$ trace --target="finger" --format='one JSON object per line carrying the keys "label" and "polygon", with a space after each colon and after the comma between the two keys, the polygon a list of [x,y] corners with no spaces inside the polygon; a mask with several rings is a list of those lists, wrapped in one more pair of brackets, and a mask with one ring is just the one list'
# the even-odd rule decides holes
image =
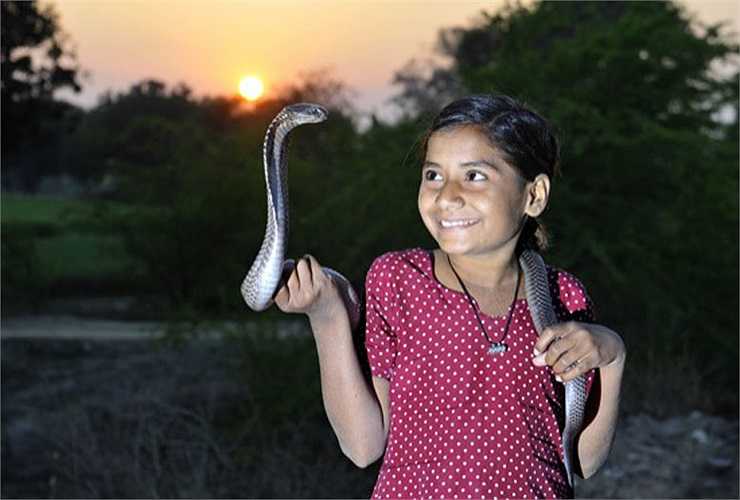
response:
{"label": "finger", "polygon": [[548,355],[546,358],[546,364],[550,365],[556,373],[566,370],[569,365],[581,358],[593,350],[593,345],[590,339],[590,334],[579,323],[573,322],[567,322],[560,338],[556,343],[552,344],[552,348],[548,350]]}
{"label": "finger", "polygon": [[312,275],[310,267],[310,262],[305,256],[298,260],[296,267],[297,272],[300,285],[304,290],[311,290],[313,287],[313,282]]}
{"label": "finger", "polygon": [[574,346],[562,354],[552,366],[552,370],[555,375],[562,375],[580,364],[580,360],[585,357],[588,351],[578,346]]}
{"label": "finger", "polygon": [[532,361],[535,366],[553,366],[560,358],[564,354],[575,346],[574,337],[561,329],[559,329],[558,335],[550,342],[545,351],[534,357]]}
{"label": "finger", "polygon": [[286,284],[295,267],[295,261],[292,259],[288,259],[284,261],[282,270],[281,275],[280,284],[281,286]]}
{"label": "finger", "polygon": [[323,279],[327,277],[320,263],[310,254],[307,254],[303,257],[306,258],[310,264],[313,282],[315,286],[319,285]]}
{"label": "finger", "polygon": [[[546,361],[548,354],[550,357],[550,361],[552,361],[553,351],[552,350],[554,346],[562,340],[563,336],[567,335],[567,328],[566,324],[556,324],[546,328],[542,333],[535,344],[534,355],[532,361],[535,366],[545,366],[549,363]],[[560,350],[555,353],[560,355]]]}
{"label": "finger", "polygon": [[545,364],[549,366],[553,367],[560,361],[562,357],[567,355],[570,351],[576,347],[576,344],[572,336],[566,334],[558,337],[549,345],[546,352],[544,353],[545,357]]}
{"label": "finger", "polygon": [[287,284],[285,284],[279,288],[273,299],[277,305],[281,308],[289,303],[290,299],[290,293]]}
{"label": "finger", "polygon": [[535,344],[534,351],[535,356],[538,356],[546,351],[551,343],[559,337],[562,337],[566,332],[566,324],[560,323],[545,328]]}
{"label": "finger", "polygon": [[563,383],[571,381],[584,374],[593,368],[594,368],[594,363],[590,354],[586,354],[585,356],[575,362],[570,369],[560,375],[556,375],[556,380]]}
{"label": "finger", "polygon": [[286,284],[289,290],[291,298],[296,297],[299,292],[300,288],[300,283],[299,279],[298,272],[299,263],[296,263],[296,265],[289,277]]}

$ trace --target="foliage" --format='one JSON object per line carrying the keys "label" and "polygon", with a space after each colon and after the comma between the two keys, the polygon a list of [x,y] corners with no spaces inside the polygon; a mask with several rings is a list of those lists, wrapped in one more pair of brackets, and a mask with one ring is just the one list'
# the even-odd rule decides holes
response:
{"label": "foliage", "polygon": [[41,272],[34,236],[20,226],[3,226],[3,238],[0,242],[0,261],[2,265],[2,296],[3,314],[24,309],[30,305],[34,307],[38,306],[43,299],[48,288],[45,281],[47,277]]}
{"label": "foliage", "polygon": [[[331,111],[328,122],[300,128],[291,134],[289,173],[291,199],[289,257],[313,253],[320,262],[347,275],[359,290],[372,260],[382,253],[397,248],[434,245],[419,217],[416,202],[419,174],[418,144],[433,112],[455,96],[475,92],[505,92],[526,101],[553,122],[562,140],[563,176],[554,180],[553,196],[545,220],[554,238],[549,261],[581,277],[596,303],[598,319],[624,334],[632,364],[650,364],[652,377],[671,363],[692,368],[691,394],[700,394],[709,379],[716,387],[737,386],[738,276],[737,81],[737,47],[719,26],[700,26],[673,3],[544,2],[525,7],[516,4],[483,16],[473,25],[440,31],[439,49],[450,61],[446,67],[409,63],[395,75],[401,91],[397,99],[405,111],[401,121],[391,125],[374,119],[366,132],[356,130],[346,87],[324,74],[314,74],[249,110],[233,97],[194,98],[185,83],[169,89],[157,80],[144,80],[123,93],[105,95],[64,141],[63,168],[88,184],[101,201],[93,211],[96,231],[120,239],[129,260],[125,267],[184,315],[231,316],[245,310],[238,288],[264,237],[266,200],[261,151],[265,131],[277,111],[290,102],[311,101],[326,105]],[[637,387],[648,371],[627,372],[628,383]]]}
{"label": "foliage", "polygon": [[[737,386],[738,326],[738,247],[737,156],[738,48],[720,26],[701,26],[689,19],[678,5],[667,2],[541,2],[527,8],[513,4],[496,13],[486,14],[476,26],[442,32],[440,47],[453,61],[447,72],[456,75],[469,92],[501,92],[523,99],[550,119],[559,130],[563,145],[562,158],[564,176],[556,181],[547,220],[554,234],[553,261],[583,277],[596,300],[600,318],[623,332],[630,351],[637,354],[635,362],[646,362],[644,353],[655,349],[681,357],[679,338],[688,335],[694,352],[712,378]],[[729,109],[733,118],[722,121],[716,118]],[[714,70],[720,60],[726,65],[722,74]]]}
{"label": "foliage", "polygon": [[180,145],[175,142],[177,137],[173,128],[193,120],[199,111],[190,98],[190,89],[182,83],[168,92],[164,84],[156,80],[148,79],[132,85],[128,92],[118,95],[104,94],[96,107],[85,115],[69,140],[64,151],[64,159],[68,171],[90,186],[98,184],[105,179],[106,174],[116,174],[115,169],[122,163],[127,164],[158,165],[174,154]]}
{"label": "foliage", "polygon": [[59,170],[60,166],[53,161],[61,133],[72,127],[79,113],[73,106],[53,99],[54,90],[67,87],[79,92],[78,71],[76,57],[68,38],[61,30],[56,12],[51,6],[41,8],[36,1],[25,2],[3,1],[0,5],[2,12],[2,28],[3,40],[0,59],[2,70],[2,148],[4,155],[4,183],[8,183],[9,168],[18,176],[21,187],[28,188],[33,186],[41,174]]}
{"label": "foliage", "polygon": [[[423,62],[413,58],[405,64],[401,69],[394,73],[392,83],[401,89],[399,93],[392,98],[393,102],[400,107],[407,118],[417,116],[423,113],[433,114],[442,107],[456,97],[465,92],[457,72],[444,67],[437,66],[434,62],[430,60]],[[441,40],[446,39],[442,35]]]}
{"label": "foliage", "polygon": [[[308,212],[296,229],[295,238],[291,235],[290,247],[316,255],[320,262],[330,263],[362,288],[365,275],[373,259],[388,250],[414,246],[430,245],[432,242],[419,216],[416,201],[419,178],[418,159],[415,154],[422,124],[416,121],[409,121],[392,126],[377,123],[360,138],[356,155],[337,166],[347,173],[334,189],[324,189],[322,203]],[[321,239],[311,238],[317,234],[322,235]]]}
{"label": "foliage", "polygon": [[79,215],[88,209],[89,203],[85,201],[72,199],[62,200],[58,198],[45,196],[31,196],[8,193],[3,193],[1,206],[2,224],[4,228],[9,224],[16,224],[28,227],[44,226],[55,232],[74,221]]}
{"label": "foliage", "polygon": [[[3,193],[2,199],[2,272],[3,315],[40,307],[45,299],[67,294],[95,294],[136,293],[144,289],[141,277],[141,267],[124,249],[121,238],[111,232],[94,218],[95,205],[88,201]],[[119,213],[123,216],[128,213],[125,206],[108,202],[105,210]]]}
{"label": "foliage", "polygon": [[[57,14],[51,6],[40,8],[35,1],[22,2],[8,1],[2,3],[2,30],[3,34],[2,55],[2,98],[7,103],[17,103],[50,96],[57,88],[70,87],[77,90],[81,89],[76,79],[78,68],[75,64],[75,54],[69,46],[69,41],[59,27]],[[38,60],[41,54],[40,65]]]}
{"label": "foliage", "polygon": [[[238,101],[228,98],[205,98],[197,102],[183,84],[169,92],[158,80],[147,80],[135,85],[127,93],[105,96],[99,106],[86,115],[71,142],[71,161],[79,178],[88,180],[91,185],[107,178],[109,187],[100,194],[129,204],[129,211],[99,209],[97,216],[110,232],[123,238],[128,254],[143,265],[149,281],[167,296],[174,307],[221,313],[243,309],[238,289],[248,264],[248,255],[256,255],[264,228],[264,180],[260,155],[264,131],[274,116],[287,102],[310,101],[323,103],[329,107],[343,102],[343,85],[325,77],[304,86],[285,89],[287,97],[264,102],[258,110],[242,110]],[[310,127],[292,135],[291,183],[309,186],[322,175],[328,184],[337,184],[345,173],[340,167],[342,160],[354,154],[356,138],[351,118],[334,109],[331,121],[321,127]],[[291,203],[298,214],[322,203],[322,190],[295,190]]]}

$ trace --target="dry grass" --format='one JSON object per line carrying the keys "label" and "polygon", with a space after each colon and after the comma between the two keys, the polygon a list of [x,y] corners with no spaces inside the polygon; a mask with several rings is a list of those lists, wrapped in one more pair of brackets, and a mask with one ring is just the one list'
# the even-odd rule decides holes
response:
{"label": "dry grass", "polygon": [[[3,341],[3,497],[138,498],[295,498],[368,497],[378,469],[358,470],[341,454],[318,397],[314,401],[313,384],[302,370],[311,367],[313,346],[297,339],[269,340],[261,339],[272,347],[253,348],[253,341],[191,342],[181,348],[145,343],[85,343],[70,341],[41,345],[39,341]],[[293,357],[293,366],[278,361],[284,356]],[[278,376],[283,373],[290,373],[287,384]]]}
{"label": "dry grass", "polygon": [[[259,328],[236,324],[225,329],[222,341],[178,338],[178,343],[4,340],[2,372],[3,465],[2,497],[144,498],[332,498],[369,497],[380,464],[362,470],[355,467],[341,453],[322,406],[314,341],[308,335],[278,335],[288,330],[299,333],[302,326],[267,324]],[[692,364],[690,345],[685,342],[670,359],[662,355],[658,345],[630,358],[625,380],[623,409],[628,413],[644,412],[658,416],[689,413],[691,409],[712,405],[713,397],[705,388],[711,367]]]}

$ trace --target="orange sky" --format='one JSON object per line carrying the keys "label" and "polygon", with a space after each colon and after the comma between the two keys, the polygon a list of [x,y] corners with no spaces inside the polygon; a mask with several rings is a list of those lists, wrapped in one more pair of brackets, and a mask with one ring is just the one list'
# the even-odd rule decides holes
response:
{"label": "orange sky", "polygon": [[[356,91],[355,101],[358,108],[367,111],[379,108],[394,91],[390,84],[393,73],[413,57],[425,57],[431,55],[438,28],[466,25],[484,9],[490,12],[503,4],[503,0],[487,1],[381,0],[309,1],[287,0],[253,1],[157,0],[64,0],[54,2],[62,26],[77,47],[79,62],[92,76],[83,82],[84,93],[69,99],[84,105],[92,105],[103,90],[123,91],[136,81],[149,77],[159,79],[170,85],[183,81],[192,87],[196,95],[236,94],[240,76],[252,73],[262,76],[268,90],[278,82],[288,81],[305,72],[325,68]],[[712,22],[722,19],[732,19],[735,30],[740,31],[738,3],[733,1],[696,0],[683,3],[703,20]]]}

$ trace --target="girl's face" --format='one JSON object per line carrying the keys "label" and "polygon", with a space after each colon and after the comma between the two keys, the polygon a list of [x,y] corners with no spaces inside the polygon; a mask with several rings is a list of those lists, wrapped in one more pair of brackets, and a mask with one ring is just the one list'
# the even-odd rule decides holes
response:
{"label": "girl's face", "polygon": [[504,155],[492,145],[484,133],[476,126],[459,126],[440,130],[432,134],[428,141],[418,198],[418,207],[425,225],[442,250],[448,254],[489,255],[507,246],[514,248],[526,208],[526,180],[504,159]]}

